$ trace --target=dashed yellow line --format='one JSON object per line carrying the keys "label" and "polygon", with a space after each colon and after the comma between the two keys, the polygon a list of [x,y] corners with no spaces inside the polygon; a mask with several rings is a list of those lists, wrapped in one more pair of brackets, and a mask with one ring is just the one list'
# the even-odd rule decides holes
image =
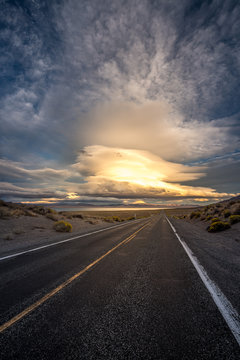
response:
{"label": "dashed yellow line", "polygon": [[40,299],[28,307],[20,313],[11,319],[0,326],[0,333],[2,332],[20,320],[41,305],[60,291],[91,268],[102,260],[118,248],[132,240],[137,234],[147,226],[150,222],[148,222],[148,223],[144,225],[127,238],[111,249],[94,261],[87,266],[79,272],[75,274],[53,290],[48,293]]}

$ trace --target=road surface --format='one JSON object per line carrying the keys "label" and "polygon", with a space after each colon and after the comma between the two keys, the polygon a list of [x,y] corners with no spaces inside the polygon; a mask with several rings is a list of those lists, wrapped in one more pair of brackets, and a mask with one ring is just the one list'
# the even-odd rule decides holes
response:
{"label": "road surface", "polygon": [[161,215],[87,236],[54,246],[45,248],[0,261],[0,282],[1,322],[0,347],[1,359],[165,359],[240,359],[240,347],[205,286],[166,219],[163,212]]}

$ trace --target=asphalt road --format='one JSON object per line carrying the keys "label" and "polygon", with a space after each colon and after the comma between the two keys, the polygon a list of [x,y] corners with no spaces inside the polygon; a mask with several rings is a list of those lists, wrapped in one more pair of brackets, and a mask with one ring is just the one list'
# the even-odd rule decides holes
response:
{"label": "asphalt road", "polygon": [[[240,359],[240,348],[188,257],[163,215],[109,230],[6,260],[0,262],[0,296],[1,324],[7,324],[6,329],[0,333],[0,349],[1,359],[197,359]],[[18,314],[22,314],[18,320]]]}

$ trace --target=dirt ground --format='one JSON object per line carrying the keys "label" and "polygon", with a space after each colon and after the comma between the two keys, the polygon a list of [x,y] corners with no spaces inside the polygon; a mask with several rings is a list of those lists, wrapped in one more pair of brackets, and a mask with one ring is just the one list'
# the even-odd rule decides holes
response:
{"label": "dirt ground", "polygon": [[43,216],[40,215],[36,217],[21,216],[17,218],[12,218],[0,219],[0,255],[10,251],[18,250],[37,245],[43,244],[65,238],[71,237],[80,234],[115,225],[114,223],[108,223],[101,220],[81,219],[77,218],[69,219],[64,219],[72,224],[73,229],[71,233],[64,233],[56,232],[53,227],[54,221]]}

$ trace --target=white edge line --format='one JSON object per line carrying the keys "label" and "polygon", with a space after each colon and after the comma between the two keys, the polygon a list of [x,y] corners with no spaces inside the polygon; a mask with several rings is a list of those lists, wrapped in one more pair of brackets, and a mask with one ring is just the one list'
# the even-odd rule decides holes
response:
{"label": "white edge line", "polygon": [[201,279],[208,290],[215,303],[226,322],[237,342],[240,346],[240,318],[238,312],[235,310],[230,302],[215,283],[209,277],[206,271],[200,263],[189,247],[187,245],[180,237],[177,233],[176,230],[168,218],[166,218],[173,231],[186,252],[191,261],[193,265],[197,271]]}
{"label": "white edge line", "polygon": [[140,221],[144,219],[138,219],[136,220],[122,224],[120,224],[105,228],[97,230],[92,232],[79,235],[78,235],[74,237],[58,241],[50,244],[44,245],[31,249],[16,253],[5,256],[0,258],[0,262],[1,261],[12,258],[17,257],[24,254],[40,250],[46,248],[50,247],[64,243],[72,241],[76,239],[94,234],[112,229],[118,227],[123,226],[129,224],[135,223]]}

